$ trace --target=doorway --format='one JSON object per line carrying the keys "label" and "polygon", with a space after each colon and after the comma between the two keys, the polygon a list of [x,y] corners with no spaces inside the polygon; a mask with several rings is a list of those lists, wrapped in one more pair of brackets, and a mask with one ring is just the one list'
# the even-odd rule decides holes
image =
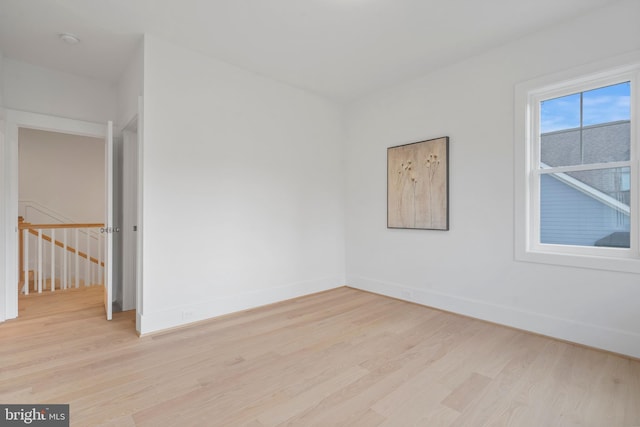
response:
{"label": "doorway", "polygon": [[[9,319],[17,317],[18,313],[18,255],[18,234],[17,219],[19,214],[18,197],[18,149],[19,129],[24,128],[104,139],[109,140],[105,137],[111,133],[109,125],[81,121],[12,110],[6,110],[5,144],[4,149],[6,167],[3,176],[4,180],[5,206],[3,222],[4,234],[6,238],[3,254],[5,277],[4,283],[0,283],[0,292],[5,295],[4,318]],[[114,227],[111,222],[104,227],[107,232],[116,230],[120,227]],[[120,271],[115,271],[115,277],[120,277]],[[106,158],[111,151],[106,150]],[[106,166],[106,170],[112,169]],[[108,184],[111,179],[107,179]]]}
{"label": "doorway", "polygon": [[[88,286],[96,287],[104,284],[103,240],[98,227],[88,227],[87,224],[104,224],[105,204],[105,140],[98,138],[20,127],[18,131],[19,161],[18,167],[19,197],[19,270],[20,283],[19,314],[23,315],[26,305],[40,311],[47,307],[32,307],[38,301],[45,304],[51,303],[50,299],[34,298],[33,292],[43,293],[74,290],[78,292]],[[61,228],[41,228],[46,224],[56,225]],[[100,295],[94,291],[91,295]]]}

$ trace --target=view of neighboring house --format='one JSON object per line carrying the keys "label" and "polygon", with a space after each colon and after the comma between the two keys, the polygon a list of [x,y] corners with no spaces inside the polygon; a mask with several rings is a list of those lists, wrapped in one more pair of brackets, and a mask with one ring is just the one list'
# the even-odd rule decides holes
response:
{"label": "view of neighboring house", "polygon": [[540,242],[548,244],[619,247],[629,248],[630,216],[630,141],[631,131],[629,102],[630,96],[629,81],[541,101],[540,107],[540,226]]}
{"label": "view of neighboring house", "polygon": [[[585,171],[547,174],[541,177],[541,243],[593,246],[629,247],[630,183],[629,167]],[[581,128],[550,132],[542,135],[542,163],[549,166],[562,166],[591,163],[597,158],[609,162],[629,160],[630,121],[617,121]]]}

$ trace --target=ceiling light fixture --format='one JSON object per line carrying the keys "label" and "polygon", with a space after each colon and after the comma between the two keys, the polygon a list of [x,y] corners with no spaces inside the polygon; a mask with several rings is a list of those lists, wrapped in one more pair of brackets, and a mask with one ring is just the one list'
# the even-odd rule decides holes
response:
{"label": "ceiling light fixture", "polygon": [[76,44],[80,42],[80,39],[75,35],[71,33],[62,33],[58,35],[61,41],[62,41],[67,44],[72,45]]}

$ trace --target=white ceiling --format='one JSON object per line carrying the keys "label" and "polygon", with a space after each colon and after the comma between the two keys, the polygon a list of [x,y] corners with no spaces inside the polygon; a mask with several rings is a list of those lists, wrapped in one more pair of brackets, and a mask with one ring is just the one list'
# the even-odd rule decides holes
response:
{"label": "white ceiling", "polygon": [[[283,82],[318,93],[337,101],[348,101],[396,82],[413,78],[530,33],[619,0],[0,0],[0,49],[6,57],[99,79],[115,81],[131,57],[142,33],[149,33]],[[63,31],[78,34],[83,42],[74,46],[63,45],[56,36]]]}

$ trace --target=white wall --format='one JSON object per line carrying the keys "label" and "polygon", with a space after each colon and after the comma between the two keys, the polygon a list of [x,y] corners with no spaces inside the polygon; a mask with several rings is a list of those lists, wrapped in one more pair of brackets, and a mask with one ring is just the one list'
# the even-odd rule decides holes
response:
{"label": "white wall", "polygon": [[[102,139],[29,129],[19,129],[19,201],[34,201],[54,211],[75,222],[86,223],[99,223],[104,221],[105,198],[104,167],[104,143]],[[29,222],[40,221],[39,216],[29,217],[38,213],[34,210],[28,209],[19,213]]]}
{"label": "white wall", "polygon": [[143,333],[192,321],[339,286],[344,284],[343,182],[343,149],[341,111],[325,100],[154,38],[145,37],[144,68],[143,259],[144,297],[140,327]]}
{"label": "white wall", "polygon": [[[2,84],[0,84],[0,117],[4,117],[4,88]],[[2,77],[4,73],[4,62],[5,60],[1,50],[0,52],[0,82],[2,79]]]}
{"label": "white wall", "polygon": [[[122,289],[114,288],[114,294],[124,310],[129,310],[135,307],[136,283],[137,249],[136,245],[138,233],[133,231],[134,225],[138,225],[137,210],[137,160],[137,127],[142,118],[137,118],[139,105],[139,96],[143,95],[144,66],[143,39],[141,43],[121,75],[117,85],[117,128],[121,129],[131,125],[127,130],[127,134],[114,145],[118,150],[119,157],[114,159],[122,172],[120,186],[115,188],[114,197],[116,202],[120,203],[121,208],[117,213],[120,217],[121,233],[114,234],[115,260],[122,259]],[[117,250],[122,250],[122,258],[118,254]],[[137,121],[132,122],[135,117]]]}
{"label": "white wall", "polygon": [[[0,278],[5,278],[6,252],[6,244],[7,240],[5,235],[6,227],[6,198],[4,197],[5,181],[5,173],[0,173],[0,205],[0,241],[5,243],[0,245]],[[3,85],[0,83],[0,164],[3,170],[7,170],[7,160],[4,155],[5,151],[5,124],[4,119],[5,115],[4,108],[4,94]],[[6,319],[6,304],[0,303],[0,323]],[[0,50],[0,79],[2,79],[4,67],[4,57]],[[0,286],[0,295],[6,300],[7,294],[6,289]]]}
{"label": "white wall", "polygon": [[[525,38],[362,100],[350,108],[347,118],[347,282],[351,286],[401,298],[605,349],[640,357],[640,279],[639,275],[514,262],[514,86],[519,82],[640,48],[640,1],[622,1],[612,6]],[[446,135],[451,137],[450,191],[451,231],[386,230],[386,147],[438,137]]]}
{"label": "white wall", "polygon": [[4,92],[4,104],[5,108],[51,115],[55,116],[102,123],[108,120],[115,120],[116,104],[116,92],[113,84],[108,82],[95,80],[34,65],[4,57],[4,72],[2,76],[2,85]]}
{"label": "white wall", "polygon": [[116,128],[121,129],[129,124],[129,122],[138,114],[138,97],[143,94],[143,89],[144,69],[143,43],[141,39],[141,43],[134,55],[120,77],[116,85],[116,93],[117,115],[115,119],[116,124]]}

